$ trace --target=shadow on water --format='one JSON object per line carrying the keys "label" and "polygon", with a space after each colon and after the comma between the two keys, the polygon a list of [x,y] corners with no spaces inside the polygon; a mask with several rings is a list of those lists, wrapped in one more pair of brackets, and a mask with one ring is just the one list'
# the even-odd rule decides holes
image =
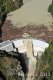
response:
{"label": "shadow on water", "polygon": [[2,72],[0,70],[0,80],[6,80],[6,79]]}
{"label": "shadow on water", "polygon": [[[2,27],[5,21],[7,16],[7,12],[5,12],[2,17],[2,22],[0,24],[0,39],[2,36]],[[0,42],[2,41],[1,39]]]}

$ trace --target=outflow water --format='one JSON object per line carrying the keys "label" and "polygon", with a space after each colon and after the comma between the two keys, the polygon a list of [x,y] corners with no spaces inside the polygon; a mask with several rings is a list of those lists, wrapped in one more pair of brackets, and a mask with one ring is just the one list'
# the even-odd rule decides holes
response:
{"label": "outflow water", "polygon": [[36,62],[37,62],[36,58],[33,58],[29,59],[28,72],[28,76],[26,80],[34,80],[36,67]]}
{"label": "outflow water", "polygon": [[[9,13],[8,18],[7,16],[7,20],[10,20],[14,26],[18,27],[23,26],[25,26],[29,24],[41,25],[42,24],[49,26],[51,25],[52,19],[51,15],[48,13],[48,8],[52,1],[53,0],[25,0],[25,4],[19,9],[14,11],[14,12]],[[27,2],[26,3],[26,1],[27,1]]]}

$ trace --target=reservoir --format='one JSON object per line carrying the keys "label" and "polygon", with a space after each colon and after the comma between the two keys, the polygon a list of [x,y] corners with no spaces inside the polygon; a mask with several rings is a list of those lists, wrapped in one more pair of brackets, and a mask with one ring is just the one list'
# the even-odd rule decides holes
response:
{"label": "reservoir", "polygon": [[[50,26],[52,22],[52,18],[50,14],[49,12],[48,14],[48,8],[49,6],[52,2],[52,0],[26,0],[28,1],[24,0],[24,4],[20,9],[16,10],[15,11],[8,14],[7,20],[10,20],[13,25],[17,27],[20,27],[33,24],[33,25],[36,24],[34,25],[39,25],[43,24],[47,26]],[[11,16],[10,17],[10,15],[11,15]]]}

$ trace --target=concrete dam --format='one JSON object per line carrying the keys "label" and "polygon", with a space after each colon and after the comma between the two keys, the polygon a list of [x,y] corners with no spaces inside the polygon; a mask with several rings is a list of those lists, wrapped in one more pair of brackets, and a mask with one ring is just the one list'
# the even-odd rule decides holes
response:
{"label": "concrete dam", "polygon": [[[38,40],[38,39],[32,38],[30,37],[30,35],[29,36],[26,36],[26,37],[24,36],[23,37],[25,37],[25,39],[8,40],[1,43],[0,43],[0,50],[5,50],[6,52],[8,52],[8,55],[10,55],[13,54],[13,57],[17,59],[21,62],[22,70],[23,70],[25,76],[25,74],[27,74],[27,76],[25,80],[33,80],[34,79],[34,76],[33,75],[34,75],[36,69],[37,55],[40,57],[47,47],[49,46],[49,44],[42,40]],[[27,34],[24,34],[27,35]],[[32,76],[33,76],[33,77]]]}

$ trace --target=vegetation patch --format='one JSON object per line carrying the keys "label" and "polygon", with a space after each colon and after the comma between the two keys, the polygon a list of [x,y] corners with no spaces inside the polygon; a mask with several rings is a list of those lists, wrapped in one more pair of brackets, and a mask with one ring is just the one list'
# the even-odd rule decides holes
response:
{"label": "vegetation patch", "polygon": [[0,0],[0,24],[2,22],[4,14],[5,15],[6,14],[19,8],[23,5],[23,0]]}
{"label": "vegetation patch", "polygon": [[37,75],[34,80],[53,80],[53,41],[50,41],[49,45],[50,44],[49,46],[42,55],[41,58],[40,57],[37,61],[36,70]]}
{"label": "vegetation patch", "polygon": [[[1,71],[4,76],[5,76],[6,80],[14,80],[19,79],[20,80],[18,74],[19,70],[20,72],[20,66],[21,68],[20,63],[16,58],[15,60],[12,56],[10,57],[5,56],[7,55],[5,51],[1,51],[0,49],[0,73]],[[0,75],[0,77],[1,77],[1,76]]]}

